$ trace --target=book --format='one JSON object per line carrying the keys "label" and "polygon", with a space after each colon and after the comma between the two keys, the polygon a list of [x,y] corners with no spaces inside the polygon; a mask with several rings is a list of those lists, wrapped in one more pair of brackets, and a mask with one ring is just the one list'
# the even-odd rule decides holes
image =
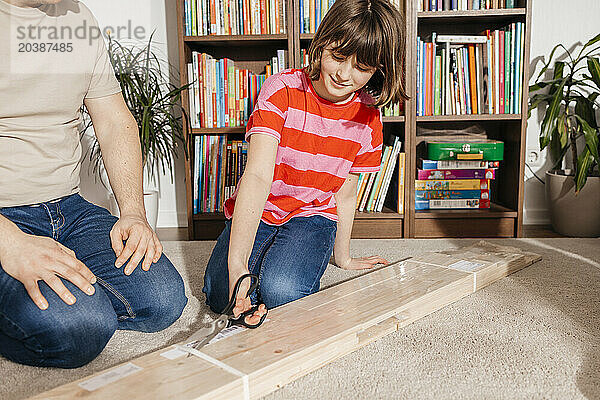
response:
{"label": "book", "polygon": [[500,163],[497,161],[464,160],[429,160],[419,159],[419,168],[428,170],[441,169],[477,169],[498,168]]}
{"label": "book", "polygon": [[489,189],[483,189],[478,190],[415,190],[415,199],[418,201],[428,200],[445,199],[472,199],[477,198],[486,200],[490,199]]}
{"label": "book", "polygon": [[451,43],[486,43],[487,37],[484,35],[437,35],[436,40],[437,42],[446,43],[444,42]]}
{"label": "book", "polygon": [[399,169],[398,178],[399,176],[397,203],[397,213],[402,214],[404,213],[404,205],[405,183],[405,167],[406,161],[405,153],[400,153],[399,158]]}
{"label": "book", "polygon": [[418,180],[437,180],[460,179],[495,179],[495,169],[445,169],[423,170],[421,169],[417,171]]}
{"label": "book", "polygon": [[482,199],[477,198],[473,199],[454,199],[432,200],[415,200],[415,210],[438,209],[481,209],[490,208],[490,201]]}
{"label": "book", "polygon": [[359,212],[363,212],[366,206],[369,196],[371,190],[377,174],[376,173],[372,173],[370,174],[369,175],[369,179],[359,207]]}
{"label": "book", "polygon": [[370,212],[374,210],[374,203],[381,189],[382,180],[390,158],[392,148],[389,146],[383,146],[385,147],[383,152],[381,165],[379,170],[376,175],[375,181],[372,189],[366,206],[366,210]]}
{"label": "book", "polygon": [[402,143],[397,136],[395,136],[390,157],[383,180],[383,188],[380,195],[378,197],[375,209],[376,212],[381,212],[386,198],[393,173],[397,171],[398,161]]}
{"label": "book", "polygon": [[474,190],[489,189],[489,183],[487,179],[461,179],[457,180],[415,180],[415,190]]}

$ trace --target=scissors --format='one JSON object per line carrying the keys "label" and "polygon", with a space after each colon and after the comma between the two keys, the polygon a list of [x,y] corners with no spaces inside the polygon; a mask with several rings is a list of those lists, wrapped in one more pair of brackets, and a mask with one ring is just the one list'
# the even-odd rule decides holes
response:
{"label": "scissors", "polygon": [[252,315],[260,307],[257,304],[250,309],[242,313],[236,318],[233,317],[232,312],[235,306],[240,287],[245,279],[250,279],[250,287],[246,295],[247,298],[255,291],[258,285],[258,277],[254,274],[243,274],[237,281],[228,304],[225,308],[220,316],[208,327],[202,328],[192,335],[188,340],[190,342],[196,342],[192,347],[197,350],[209,343],[214,337],[224,329],[234,325],[238,325],[253,329],[258,328],[265,320],[267,313],[265,313],[257,324],[249,324],[245,322],[245,318]]}

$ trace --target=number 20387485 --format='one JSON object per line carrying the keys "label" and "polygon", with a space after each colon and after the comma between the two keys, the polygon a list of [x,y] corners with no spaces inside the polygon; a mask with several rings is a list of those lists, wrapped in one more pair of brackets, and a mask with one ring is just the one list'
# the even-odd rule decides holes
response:
{"label": "number 20387485", "polygon": [[70,42],[63,42],[59,43],[53,42],[35,42],[31,43],[27,42],[25,43],[19,43],[18,48],[18,53],[43,53],[50,52],[69,53],[73,51],[73,44]]}

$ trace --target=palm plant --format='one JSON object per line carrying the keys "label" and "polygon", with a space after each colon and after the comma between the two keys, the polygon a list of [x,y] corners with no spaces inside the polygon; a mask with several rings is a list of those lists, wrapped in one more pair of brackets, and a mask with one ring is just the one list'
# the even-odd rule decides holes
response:
{"label": "palm plant", "polygon": [[[189,128],[189,119],[184,109],[180,106],[181,93],[189,88],[190,84],[179,87],[168,82],[161,67],[161,61],[152,50],[153,33],[143,47],[136,46],[128,47],[109,37],[108,46],[108,54],[117,79],[119,81],[124,99],[138,125],[143,163],[152,180],[159,166],[163,174],[170,170],[171,181],[173,181],[173,157],[180,141],[183,145],[185,156],[188,156],[183,127],[184,122]],[[102,157],[99,145],[94,135],[94,142],[88,151],[91,169],[99,176],[103,168]],[[90,118],[81,133],[84,133],[91,125]],[[83,112],[88,113],[84,106]]]}
{"label": "palm plant", "polygon": [[[600,48],[597,44],[600,40],[600,34],[586,42],[575,58],[561,43],[554,47],[549,58],[537,77],[535,83],[528,89],[532,93],[548,87],[547,92],[531,95],[528,111],[528,118],[533,109],[541,105],[547,105],[541,126],[540,139],[540,147],[543,151],[547,146],[554,161],[553,169],[557,169],[563,162],[565,156],[570,149],[572,156],[571,174],[576,181],[575,190],[577,194],[584,186],[588,177],[600,163],[599,151],[600,133],[596,119],[596,112],[599,108],[598,97],[600,93]],[[542,76],[550,65],[557,48],[563,48],[567,55],[566,61],[555,61],[552,78],[543,80]],[[578,147],[578,140],[583,136],[586,144]]]}

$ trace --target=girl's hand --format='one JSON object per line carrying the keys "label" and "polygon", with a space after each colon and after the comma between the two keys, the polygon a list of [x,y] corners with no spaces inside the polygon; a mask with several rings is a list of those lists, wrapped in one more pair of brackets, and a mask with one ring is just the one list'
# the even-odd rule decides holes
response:
{"label": "girl's hand", "polygon": [[[236,298],[235,306],[233,309],[233,314],[236,319],[241,314],[252,308],[252,306],[250,298],[246,296],[250,286],[250,279],[246,278],[241,285]],[[261,304],[256,312],[252,315],[245,318],[245,323],[253,325],[259,323],[263,315],[267,313],[266,305]],[[250,272],[246,269],[239,272],[233,273],[230,270],[229,289],[229,299],[232,296],[236,283],[241,276]]]}
{"label": "girl's hand", "polygon": [[368,256],[370,257],[349,258],[346,262],[342,263],[338,263],[337,266],[345,270],[357,270],[370,269],[374,268],[377,264],[381,264],[386,265],[390,263],[383,258],[379,256]]}

